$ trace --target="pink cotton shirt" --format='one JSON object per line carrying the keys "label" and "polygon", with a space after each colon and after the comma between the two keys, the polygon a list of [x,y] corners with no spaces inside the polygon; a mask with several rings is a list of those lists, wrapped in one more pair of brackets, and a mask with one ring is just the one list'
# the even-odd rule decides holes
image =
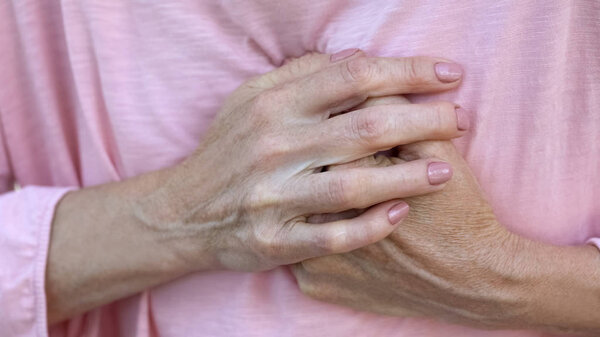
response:
{"label": "pink cotton shirt", "polygon": [[[47,336],[44,289],[44,277],[49,231],[55,205],[68,186],[77,188],[123,179],[178,163],[195,149],[226,96],[248,77],[271,70],[287,58],[314,51],[331,53],[354,46],[378,56],[436,55],[462,63],[467,74],[460,89],[439,95],[413,97],[414,101],[452,100],[473,111],[470,134],[455,142],[479,179],[501,223],[521,235],[556,244],[581,244],[600,232],[600,2],[593,0],[454,0],[277,1],[241,0],[117,1],[89,0],[1,0],[0,5],[0,203],[0,336]],[[302,295],[287,268],[261,273],[214,272],[195,274],[95,310],[50,329],[50,336],[478,336],[549,336],[535,332],[483,331],[426,320],[385,317],[318,302]],[[11,193],[15,181],[26,188]]]}

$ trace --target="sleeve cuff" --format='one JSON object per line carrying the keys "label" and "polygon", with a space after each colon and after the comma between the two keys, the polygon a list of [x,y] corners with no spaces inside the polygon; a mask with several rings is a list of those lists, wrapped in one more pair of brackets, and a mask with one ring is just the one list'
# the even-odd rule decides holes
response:
{"label": "sleeve cuff", "polygon": [[45,295],[45,277],[51,228],[56,206],[63,196],[74,188],[63,188],[30,186],[20,190],[0,195],[0,263],[0,312],[7,313],[0,316],[0,331],[11,331],[11,336],[26,337],[48,337],[46,294]]}

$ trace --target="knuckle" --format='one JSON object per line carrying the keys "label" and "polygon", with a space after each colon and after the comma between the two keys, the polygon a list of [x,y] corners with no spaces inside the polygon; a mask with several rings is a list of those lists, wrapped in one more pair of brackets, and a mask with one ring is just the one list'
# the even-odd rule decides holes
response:
{"label": "knuckle", "polygon": [[326,255],[333,254],[340,251],[346,244],[347,234],[348,233],[344,230],[341,229],[334,232],[326,232],[327,234],[323,233],[314,237],[311,243],[315,250],[319,255]]}
{"label": "knuckle", "polygon": [[272,96],[273,96],[270,90],[267,90],[262,92],[255,96],[252,103],[252,108],[258,111],[260,111],[268,109],[272,103]]}
{"label": "knuckle", "polygon": [[318,69],[321,64],[321,54],[312,52],[314,53],[309,53],[298,58],[293,59],[285,66],[289,72],[292,77],[296,77],[312,71]]}
{"label": "knuckle", "polygon": [[360,86],[364,85],[371,81],[374,75],[375,67],[375,63],[372,58],[363,57],[359,57],[345,62],[345,66],[342,64],[342,75],[347,82],[355,83]]}
{"label": "knuckle", "polygon": [[301,292],[305,295],[315,299],[319,299],[320,297],[319,296],[320,292],[316,286],[311,282],[302,278],[301,278],[299,279],[298,280],[298,285]]}
{"label": "knuckle", "polygon": [[263,74],[264,75],[256,75],[249,78],[243,83],[238,88],[238,90],[246,91],[250,91],[263,90],[269,87],[268,86],[267,80],[268,76]]}
{"label": "knuckle", "polygon": [[442,136],[447,134],[453,130],[457,130],[453,121],[453,115],[455,108],[454,104],[447,102],[442,102],[434,104],[428,123],[436,135]]}
{"label": "knuckle", "polygon": [[255,158],[263,165],[276,164],[280,163],[281,158],[285,158],[292,150],[292,145],[286,137],[280,134],[266,133],[267,134],[260,135],[257,140],[254,147],[255,153]]}
{"label": "knuckle", "polygon": [[427,82],[425,74],[423,70],[422,63],[422,59],[418,57],[405,58],[405,62],[403,62],[402,76],[404,77],[404,82],[411,86],[417,87]]}
{"label": "knuckle", "polygon": [[319,263],[320,259],[311,259],[302,261],[298,264],[299,268],[301,268],[302,272],[306,275],[319,273],[324,271],[324,269],[320,267],[322,263]]}
{"label": "knuckle", "polygon": [[260,256],[265,259],[270,260],[275,260],[279,258],[284,255],[285,249],[285,245],[278,239],[276,235],[263,232],[265,231],[259,231],[255,233],[254,242],[255,240],[255,248]]}
{"label": "knuckle", "polygon": [[374,143],[381,138],[384,133],[385,135],[386,124],[379,114],[361,112],[355,112],[350,119],[350,123],[351,133],[358,139],[363,141],[368,144]]}
{"label": "knuckle", "polygon": [[282,103],[283,97],[282,93],[280,88],[276,88],[263,91],[254,97],[254,99],[252,100],[250,112],[252,117],[257,121],[263,122],[269,119],[270,114],[271,116],[271,111],[276,110],[276,107]]}
{"label": "knuckle", "polygon": [[326,201],[333,205],[345,206],[353,199],[354,189],[348,174],[344,174],[342,175],[338,175],[334,178],[330,179],[328,183]]}
{"label": "knuckle", "polygon": [[385,155],[375,155],[371,157],[373,157],[373,161],[372,165],[369,165],[369,167],[385,167],[393,165],[394,163],[393,161],[394,157],[390,157]]}
{"label": "knuckle", "polygon": [[268,182],[261,182],[255,184],[249,188],[248,195],[243,202],[243,208],[246,213],[251,213],[260,211],[264,211],[265,209],[274,208],[280,206],[280,194],[276,190],[272,188],[272,184]]}
{"label": "knuckle", "polygon": [[430,157],[436,157],[441,160],[450,161],[454,158],[456,158],[456,149],[451,141],[437,141],[433,142],[422,142],[418,148],[416,148],[420,156],[425,158]]}
{"label": "knuckle", "polygon": [[334,252],[333,246],[333,242],[329,238],[324,235],[316,235],[312,240],[311,244],[315,253],[319,255],[325,255],[330,254]]}
{"label": "knuckle", "polygon": [[390,167],[392,165],[396,165],[404,163],[405,161],[398,157],[388,157]]}

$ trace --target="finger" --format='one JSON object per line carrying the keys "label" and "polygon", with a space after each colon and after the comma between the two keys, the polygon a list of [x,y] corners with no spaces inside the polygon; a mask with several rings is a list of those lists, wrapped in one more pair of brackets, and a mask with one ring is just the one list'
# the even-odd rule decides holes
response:
{"label": "finger", "polygon": [[329,222],[346,219],[351,219],[361,214],[365,211],[361,209],[352,209],[341,212],[337,213],[325,213],[315,214],[308,217],[306,221],[308,223],[315,224],[319,224]]}
{"label": "finger", "polygon": [[304,214],[333,213],[356,208],[365,208],[384,201],[430,193],[442,189],[447,181],[452,177],[452,167],[447,163],[434,159],[423,159],[385,167],[369,167],[353,168],[331,172],[324,172],[310,175],[301,180],[296,188],[297,192],[294,197],[294,201],[299,212]]}
{"label": "finger", "polygon": [[353,109],[354,110],[364,109],[364,108],[383,105],[408,104],[412,103],[405,97],[401,95],[391,95],[393,96],[373,97],[368,99],[364,102],[358,106]]}
{"label": "finger", "polygon": [[424,141],[426,142],[421,142],[405,145],[399,148],[399,156],[406,160],[425,159],[434,157],[449,161],[461,161],[462,156],[460,154],[456,149],[452,142],[446,141]]}
{"label": "finger", "polygon": [[288,247],[298,257],[297,261],[319,256],[348,252],[381,240],[395,230],[408,213],[409,207],[407,203],[397,200],[393,200],[376,205],[357,217],[320,224],[311,224],[303,222],[295,223],[289,235],[290,241]]}
{"label": "finger", "polygon": [[[257,83],[261,85],[262,88],[267,89],[307,76],[330,66],[336,62],[343,60],[348,60],[353,58],[366,56],[364,52],[358,49],[355,48],[351,49],[347,49],[335,54],[309,53],[297,58],[286,59],[282,66],[271,71],[256,79]],[[344,59],[337,55],[346,56]]]}
{"label": "finger", "polygon": [[356,160],[349,162],[341,164],[331,165],[326,170],[332,172],[346,169],[362,167],[385,167],[393,165],[397,163],[400,159],[394,157],[383,155],[376,154],[360,158]]}
{"label": "finger", "polygon": [[304,146],[311,158],[317,158],[312,164],[317,167],[350,161],[400,145],[426,140],[446,140],[463,135],[468,127],[468,115],[465,110],[447,102],[440,103],[387,105],[377,106],[349,112],[329,119],[316,126],[307,127],[297,130],[299,139],[305,139]]}
{"label": "finger", "polygon": [[[405,97],[401,95],[393,95],[391,96],[375,97],[371,97],[366,100],[358,105],[351,108],[350,111],[358,110],[370,107],[383,105],[406,104],[411,104],[411,102]],[[338,113],[333,113],[329,116],[332,117],[339,115]],[[340,112],[342,113],[349,112],[345,110]]]}
{"label": "finger", "polygon": [[[369,107],[376,106],[384,105],[405,104],[412,104],[405,96],[399,95],[391,95],[393,96],[373,97],[368,99],[363,103],[352,110],[357,110]],[[379,152],[380,154],[384,154],[389,157],[396,157],[397,152],[396,148],[388,150]]]}
{"label": "finger", "polygon": [[443,59],[426,57],[392,58],[380,58],[359,56],[342,61],[289,83],[283,90],[290,92],[285,95],[291,97],[296,97],[298,111],[302,113],[336,113],[357,105],[369,97],[377,97],[410,93],[438,92],[458,87],[462,77],[462,70],[459,65]]}
{"label": "finger", "polygon": [[[406,161],[396,157],[397,151],[394,147],[393,149],[378,152],[374,155],[365,157],[346,163],[329,165],[328,170],[330,171],[355,167],[389,166],[386,162],[394,161],[396,163],[402,163]],[[394,95],[392,96],[376,97],[370,98],[360,105],[354,108],[353,110],[357,110],[374,106],[401,104],[410,104],[410,101],[406,97],[399,95]]]}

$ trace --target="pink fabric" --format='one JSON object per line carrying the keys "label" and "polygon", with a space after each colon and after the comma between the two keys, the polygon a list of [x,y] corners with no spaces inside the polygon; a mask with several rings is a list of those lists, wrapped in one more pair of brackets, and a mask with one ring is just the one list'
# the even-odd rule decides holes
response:
{"label": "pink fabric", "polygon": [[[177,163],[193,151],[227,95],[248,77],[271,70],[288,57],[299,56],[309,51],[333,52],[355,46],[379,56],[440,55],[463,63],[467,77],[459,90],[437,95],[412,97],[417,101],[452,100],[474,111],[471,133],[456,142],[481,183],[502,223],[515,232],[554,244],[582,244],[591,237],[600,235],[600,58],[600,3],[596,1],[478,0],[414,0],[326,1],[264,0],[179,1],[7,0],[0,2],[0,116],[1,120],[0,187],[5,194],[0,199],[0,333],[4,336],[46,336],[43,272],[53,207],[68,186],[82,187],[122,179]],[[383,317],[318,302],[302,296],[286,268],[261,273],[212,272],[193,275],[95,310],[51,329],[51,336],[488,336],[544,336],[535,332],[483,331],[424,320]],[[26,189],[9,193],[15,180]]]}

